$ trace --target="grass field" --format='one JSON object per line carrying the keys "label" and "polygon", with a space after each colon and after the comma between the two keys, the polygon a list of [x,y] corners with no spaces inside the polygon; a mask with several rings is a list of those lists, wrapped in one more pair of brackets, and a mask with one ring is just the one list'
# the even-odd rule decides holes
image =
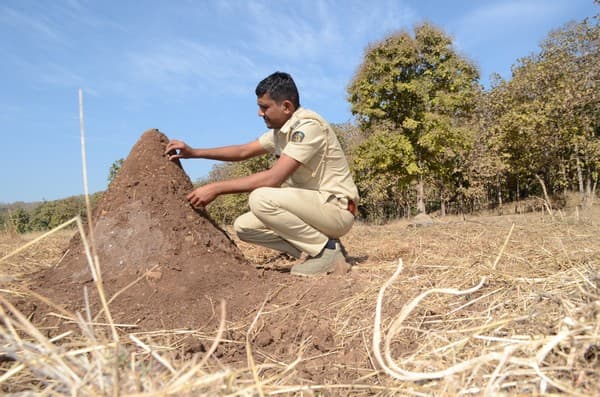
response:
{"label": "grass field", "polygon": [[[213,353],[227,341],[229,324],[224,322],[215,334],[198,332],[192,335],[210,342],[208,350],[183,359],[177,352],[181,330],[149,334],[135,334],[121,331],[116,337],[105,331],[106,325],[90,323],[91,314],[69,314],[79,329],[52,339],[9,303],[14,296],[26,294],[27,276],[38,268],[56,266],[74,231],[59,231],[6,258],[38,235],[0,235],[1,318],[0,389],[3,393],[29,392],[52,395],[345,395],[535,395],[539,394],[598,395],[600,386],[600,210],[598,206],[585,211],[576,209],[518,215],[450,217],[436,219],[435,225],[411,228],[406,220],[379,226],[358,223],[342,240],[348,252],[354,278],[364,284],[360,294],[346,296],[327,309],[335,314],[331,319],[340,351],[349,342],[356,346],[352,359],[342,363],[337,354],[318,358],[329,367],[339,368],[340,376],[316,383],[301,377],[297,369],[307,358],[299,347],[296,358],[269,360],[258,354],[260,347],[251,336],[255,323],[234,324],[246,333],[247,360],[232,366],[224,363]],[[263,249],[239,244],[248,259],[259,266],[271,253]],[[347,366],[362,375],[348,380],[343,374]]]}

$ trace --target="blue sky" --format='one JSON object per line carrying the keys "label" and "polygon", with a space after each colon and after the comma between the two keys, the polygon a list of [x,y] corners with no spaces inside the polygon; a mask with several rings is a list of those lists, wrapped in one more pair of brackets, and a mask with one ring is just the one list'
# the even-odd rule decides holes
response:
{"label": "blue sky", "polygon": [[[510,79],[510,68],[519,58],[536,51],[548,32],[572,20],[579,21],[598,12],[592,0],[469,0],[453,1],[415,0],[308,0],[304,1],[180,0],[164,1],[0,0],[0,128],[4,150],[0,159],[0,202],[53,200],[83,193],[77,90],[83,89],[89,187],[92,192],[106,189],[109,165],[127,155],[143,131],[157,127],[171,138],[180,138],[197,147],[218,146],[252,141],[266,129],[261,119],[257,118],[254,91],[257,82],[277,69],[291,73],[299,86],[302,104],[323,114],[330,122],[346,122],[352,119],[346,99],[346,88],[363,57],[366,46],[399,29],[412,30],[414,24],[429,20],[453,37],[455,48],[478,65],[485,86],[493,72]],[[193,181],[206,175],[214,163],[206,160],[186,160],[183,165]]]}

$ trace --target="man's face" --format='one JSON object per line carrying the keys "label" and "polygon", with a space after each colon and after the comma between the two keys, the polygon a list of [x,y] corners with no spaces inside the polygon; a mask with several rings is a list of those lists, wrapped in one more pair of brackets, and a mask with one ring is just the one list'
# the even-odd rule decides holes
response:
{"label": "man's face", "polygon": [[285,123],[292,115],[294,111],[293,106],[289,100],[285,100],[278,104],[275,100],[272,99],[268,93],[267,93],[257,99],[258,111],[258,116],[262,118],[268,128],[278,129],[282,127]]}

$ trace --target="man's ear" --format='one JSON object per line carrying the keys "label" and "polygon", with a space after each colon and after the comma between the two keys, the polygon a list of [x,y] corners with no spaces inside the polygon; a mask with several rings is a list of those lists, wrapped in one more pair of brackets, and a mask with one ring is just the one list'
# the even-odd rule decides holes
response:
{"label": "man's ear", "polygon": [[295,108],[293,104],[290,100],[284,100],[282,103],[283,108],[285,113],[287,114],[291,114],[295,112],[296,109]]}

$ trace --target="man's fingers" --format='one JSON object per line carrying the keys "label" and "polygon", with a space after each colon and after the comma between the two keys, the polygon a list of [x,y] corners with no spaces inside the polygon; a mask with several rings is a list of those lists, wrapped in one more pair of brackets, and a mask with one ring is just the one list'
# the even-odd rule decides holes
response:
{"label": "man's fingers", "polygon": [[165,154],[167,154],[172,151],[175,150],[181,149],[183,145],[182,146],[182,142],[175,140],[173,140],[168,143],[166,147]]}
{"label": "man's fingers", "polygon": [[199,199],[199,198],[194,195],[194,192],[188,194],[187,199],[190,203],[191,205],[195,207],[198,206],[200,200]]}

